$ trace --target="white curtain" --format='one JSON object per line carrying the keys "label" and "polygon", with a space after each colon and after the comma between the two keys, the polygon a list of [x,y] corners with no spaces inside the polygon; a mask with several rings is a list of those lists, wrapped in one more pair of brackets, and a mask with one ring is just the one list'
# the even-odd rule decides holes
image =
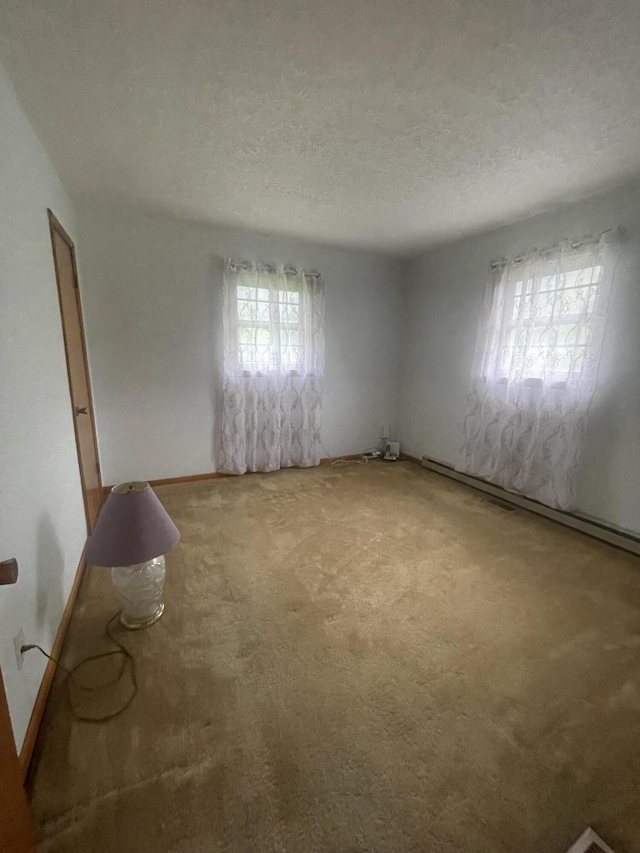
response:
{"label": "white curtain", "polygon": [[319,273],[285,267],[227,261],[225,265],[224,282],[224,369],[221,470],[225,473],[240,474],[250,471],[269,471],[292,466],[309,467],[320,463],[322,445],[321,437],[324,364],[324,285]]}
{"label": "white curtain", "polygon": [[524,256],[492,264],[480,321],[464,424],[463,443],[456,469],[490,481],[508,490],[531,497],[547,505],[569,511],[574,505],[575,482],[585,438],[588,415],[596,386],[616,256],[616,238],[608,233],[595,240],[559,246],[544,252],[533,250]]}

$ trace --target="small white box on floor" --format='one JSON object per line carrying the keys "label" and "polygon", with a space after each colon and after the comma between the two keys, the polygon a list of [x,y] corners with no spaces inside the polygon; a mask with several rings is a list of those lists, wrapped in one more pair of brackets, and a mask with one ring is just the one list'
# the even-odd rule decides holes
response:
{"label": "small white box on floor", "polygon": [[387,460],[394,460],[398,458],[400,454],[400,443],[397,441],[387,441],[386,447],[385,458]]}

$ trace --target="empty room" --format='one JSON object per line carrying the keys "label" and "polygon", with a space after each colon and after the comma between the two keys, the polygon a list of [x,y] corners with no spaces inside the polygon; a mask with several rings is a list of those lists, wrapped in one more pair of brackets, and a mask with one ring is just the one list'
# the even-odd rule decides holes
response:
{"label": "empty room", "polygon": [[0,853],[321,853],[640,853],[640,4],[635,0],[349,0],[0,0]]}

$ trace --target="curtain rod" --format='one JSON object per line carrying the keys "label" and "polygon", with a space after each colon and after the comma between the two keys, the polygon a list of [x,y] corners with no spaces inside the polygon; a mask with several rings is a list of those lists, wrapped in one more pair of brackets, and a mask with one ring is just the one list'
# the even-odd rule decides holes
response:
{"label": "curtain rod", "polygon": [[[248,271],[255,267],[258,271],[273,273],[277,272],[276,266],[269,264],[262,264],[258,263],[252,264],[248,262],[239,262],[228,260],[226,265],[230,268],[237,271],[242,270]],[[282,271],[287,275],[297,275],[301,273],[310,278],[321,279],[321,273],[314,271],[299,270],[292,266],[287,266]]]}
{"label": "curtain rod", "polygon": [[[597,245],[605,234],[613,233],[614,229],[606,229],[596,237],[590,235],[586,235],[579,240],[575,240],[565,244],[559,243],[538,251],[538,254],[543,256],[555,253],[561,251],[564,245],[565,245],[571,250],[576,250],[584,246],[591,245]],[[526,254],[521,254],[516,256],[510,261],[505,258],[500,258],[492,260],[489,265],[489,271],[492,272],[500,268],[505,266],[509,263],[518,264],[522,263],[526,258]],[[618,233],[622,233],[621,229],[617,229]]]}

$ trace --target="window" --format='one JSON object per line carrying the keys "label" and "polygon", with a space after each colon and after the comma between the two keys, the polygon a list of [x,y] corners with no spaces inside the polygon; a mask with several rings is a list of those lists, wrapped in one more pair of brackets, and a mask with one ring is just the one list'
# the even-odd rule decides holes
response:
{"label": "window", "polygon": [[223,378],[220,470],[226,473],[240,474],[246,471],[271,471],[281,467],[318,465],[322,452],[321,430],[324,381],[324,282],[318,271],[295,268],[291,265],[236,261],[227,259],[223,279]]}
{"label": "window", "polygon": [[301,372],[303,365],[304,330],[302,326],[303,312],[303,294],[296,290],[285,290],[237,285],[237,321],[239,366],[243,369],[252,372],[266,372],[276,370],[294,375]]}
{"label": "window", "polygon": [[224,340],[224,371],[227,376],[255,376],[279,375],[289,377],[324,376],[324,284],[320,273],[288,266],[228,261],[225,269],[223,330]]}
{"label": "window", "polygon": [[561,384],[582,374],[585,368],[592,336],[593,319],[603,276],[603,265],[582,266],[577,259],[561,271],[550,269],[543,262],[527,275],[513,271],[507,280],[504,293],[503,321],[501,331],[496,376],[506,381],[517,377],[530,385],[542,381]]}
{"label": "window", "polygon": [[456,469],[487,480],[513,492],[523,494],[550,506],[570,511],[575,505],[575,485],[586,434],[586,426],[597,385],[599,367],[618,250],[619,232],[608,231],[595,238],[588,236],[572,243],[566,240],[546,250],[531,249],[526,255],[492,261],[480,317],[463,429],[463,442]]}

